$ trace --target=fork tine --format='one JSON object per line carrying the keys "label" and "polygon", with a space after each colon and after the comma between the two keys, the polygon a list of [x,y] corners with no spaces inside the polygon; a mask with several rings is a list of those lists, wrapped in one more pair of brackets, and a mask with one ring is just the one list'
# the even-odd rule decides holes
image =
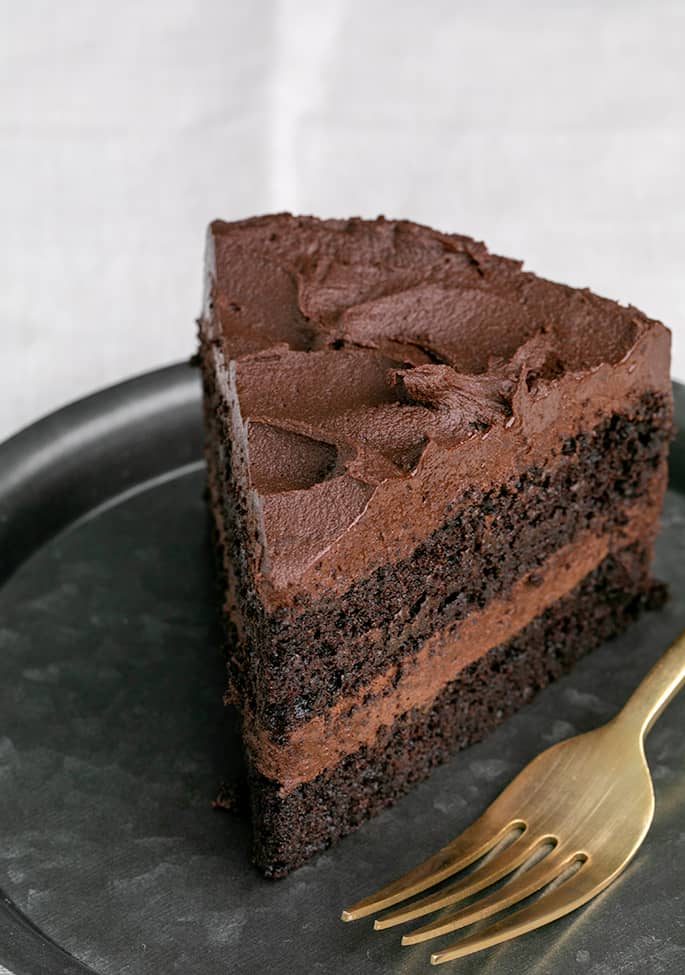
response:
{"label": "fork tine", "polygon": [[411,931],[402,938],[402,945],[415,944],[467,926],[487,918],[519,902],[536,892],[559,876],[577,860],[577,855],[563,858],[553,850],[548,856],[511,880],[504,887],[481,898],[471,905],[460,909],[434,922],[425,925]]}
{"label": "fork tine", "polygon": [[493,946],[526,933],[553,921],[578,908],[598,893],[612,881],[619,871],[607,876],[599,876],[592,868],[591,863],[586,863],[570,878],[531,904],[497,921],[483,930],[468,936],[460,941],[436,952],[431,955],[431,963],[437,965]]}
{"label": "fork tine", "polygon": [[490,850],[512,830],[519,827],[525,829],[525,823],[517,819],[495,824],[487,811],[453,840],[423,862],[383,888],[350,906],[342,912],[342,921],[356,920],[396,904],[431,887],[470,865]]}
{"label": "fork tine", "polygon": [[412,920],[460,901],[480,891],[501,879],[523,864],[543,843],[554,839],[547,836],[537,837],[535,841],[522,841],[523,834],[502,852],[497,854],[487,863],[462,880],[450,885],[446,888],[396,910],[382,918],[375,921],[374,927],[379,930]]}

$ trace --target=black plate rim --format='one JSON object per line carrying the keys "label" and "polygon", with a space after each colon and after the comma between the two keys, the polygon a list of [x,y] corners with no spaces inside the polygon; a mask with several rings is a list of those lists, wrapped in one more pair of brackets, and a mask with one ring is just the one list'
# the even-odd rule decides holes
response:
{"label": "black plate rim", "polygon": [[[200,462],[202,449],[201,388],[199,370],[183,361],[121,382],[74,402],[42,418],[0,444],[0,586],[19,565],[57,533],[88,512],[137,485],[169,471]],[[154,437],[161,447],[153,455],[145,448],[149,438]],[[98,473],[104,464],[112,473],[105,485]]]}

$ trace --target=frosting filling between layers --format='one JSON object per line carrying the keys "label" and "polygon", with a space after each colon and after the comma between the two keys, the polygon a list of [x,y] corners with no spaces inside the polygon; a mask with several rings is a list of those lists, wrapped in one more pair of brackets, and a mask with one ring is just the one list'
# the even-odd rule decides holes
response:
{"label": "frosting filling between layers", "polygon": [[507,598],[494,601],[460,622],[432,635],[412,658],[388,669],[355,694],[341,699],[323,715],[315,717],[293,731],[284,744],[278,744],[257,729],[249,713],[243,713],[243,733],[253,764],[262,775],[279,783],[283,795],[337,763],[363,745],[372,743],[382,727],[391,725],[400,715],[411,709],[428,707],[447,682],[454,679],[460,671],[495,647],[508,640],[548,607],[574,588],[611,553],[621,550],[635,540],[654,537],[659,509],[652,504],[628,510],[628,524],[614,536],[582,536],[547,559],[533,580],[530,576],[517,580]]}

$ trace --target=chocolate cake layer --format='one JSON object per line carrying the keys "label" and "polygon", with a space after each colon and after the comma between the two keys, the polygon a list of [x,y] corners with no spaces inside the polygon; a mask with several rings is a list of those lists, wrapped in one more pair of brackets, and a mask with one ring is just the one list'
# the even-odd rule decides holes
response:
{"label": "chocolate cake layer", "polygon": [[266,777],[279,782],[281,796],[325,771],[362,746],[371,744],[382,727],[390,725],[408,710],[424,707],[467,666],[512,637],[578,585],[612,553],[638,541],[645,546],[656,531],[655,511],[642,508],[629,511],[629,524],[616,536],[584,533],[549,557],[532,580],[529,574],[519,578],[504,598],[493,599],[469,614],[467,618],[432,633],[398,664],[394,664],[354,692],[341,697],[329,708],[293,730],[279,744],[261,727],[244,705],[244,739],[253,767]]}
{"label": "chocolate cake layer", "polygon": [[622,631],[645,607],[659,605],[664,592],[649,581],[650,551],[637,544],[609,556],[572,591],[554,603],[515,636],[467,666],[426,708],[409,710],[391,725],[382,728],[371,745],[361,748],[324,773],[283,796],[278,784],[251,770],[251,790],[254,821],[261,824],[255,838],[255,861],[268,876],[282,876],[363,823],[366,819],[393,803],[454,751],[481,739],[553,680],[569,669],[581,656]]}

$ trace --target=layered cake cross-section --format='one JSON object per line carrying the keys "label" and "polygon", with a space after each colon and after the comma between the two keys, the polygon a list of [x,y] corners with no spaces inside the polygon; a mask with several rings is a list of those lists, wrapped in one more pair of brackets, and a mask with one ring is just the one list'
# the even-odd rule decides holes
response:
{"label": "layered cake cross-section", "polygon": [[223,586],[230,700],[240,712],[249,774],[257,864],[270,876],[283,875],[401,796],[453,751],[481,738],[588,650],[622,630],[660,592],[650,578],[650,560],[666,478],[667,451],[672,429],[668,329],[635,309],[525,273],[519,262],[491,255],[482,243],[404,221],[324,220],[280,214],[209,227],[205,302],[200,324],[210,497]]}

